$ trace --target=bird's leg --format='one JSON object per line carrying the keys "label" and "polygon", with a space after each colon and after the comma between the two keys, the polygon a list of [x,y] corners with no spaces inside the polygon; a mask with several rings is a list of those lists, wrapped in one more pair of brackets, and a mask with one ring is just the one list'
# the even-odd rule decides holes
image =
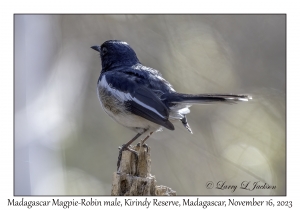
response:
{"label": "bird's leg", "polygon": [[135,155],[137,159],[137,152],[133,150],[130,148],[128,148],[129,145],[139,137],[143,134],[139,133],[138,133],[135,137],[125,144],[123,144],[121,148],[118,149],[120,149],[118,159],[117,166],[117,170],[119,170],[120,162],[122,157],[122,153],[124,150],[128,150],[135,154]]}
{"label": "bird's leg", "polygon": [[147,152],[148,152],[148,146],[149,145],[145,144],[145,142],[153,133],[154,132],[150,132],[150,134],[145,137],[141,142],[141,146],[146,147],[147,148]]}

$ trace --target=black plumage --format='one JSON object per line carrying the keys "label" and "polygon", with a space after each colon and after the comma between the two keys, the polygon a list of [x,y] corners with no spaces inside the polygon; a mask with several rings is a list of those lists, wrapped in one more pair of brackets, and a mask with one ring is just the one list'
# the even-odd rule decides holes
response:
{"label": "black plumage", "polygon": [[252,97],[245,94],[185,94],[176,92],[170,83],[163,78],[159,71],[141,64],[134,51],[126,42],[115,40],[110,40],[105,42],[100,46],[93,46],[92,48],[100,53],[102,64],[102,68],[97,85],[99,98],[103,108],[114,120],[138,133],[133,139],[123,146],[120,151],[120,155],[123,150],[128,148],[131,143],[142,134],[146,135],[146,139],[154,132],[161,129],[162,126],[170,130],[174,130],[174,126],[171,121],[180,120],[186,129],[192,133],[192,131],[187,121],[186,115],[190,112],[188,108],[193,104],[220,103],[235,103],[241,101],[248,101]]}

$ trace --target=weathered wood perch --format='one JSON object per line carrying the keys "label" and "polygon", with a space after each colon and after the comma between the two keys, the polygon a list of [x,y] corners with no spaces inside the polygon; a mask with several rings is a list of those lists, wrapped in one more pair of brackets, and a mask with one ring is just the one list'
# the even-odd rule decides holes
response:
{"label": "weathered wood perch", "polygon": [[155,176],[151,175],[151,170],[150,147],[146,148],[138,145],[132,147],[133,150],[137,151],[138,155],[137,165],[136,162],[136,157],[132,152],[128,151],[123,151],[121,160],[119,170],[118,172],[114,172],[113,179],[111,195],[120,196],[164,196],[162,195],[171,196],[176,195],[176,191],[174,191],[170,188],[165,186],[157,186]]}

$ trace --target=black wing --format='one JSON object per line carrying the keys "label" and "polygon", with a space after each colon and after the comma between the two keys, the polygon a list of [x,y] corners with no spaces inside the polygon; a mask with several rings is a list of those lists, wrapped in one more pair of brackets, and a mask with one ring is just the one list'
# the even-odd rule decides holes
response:
{"label": "black wing", "polygon": [[106,78],[106,80],[112,92],[116,92],[114,93],[124,101],[127,110],[134,114],[144,118],[150,121],[165,127],[171,130],[175,130],[173,124],[168,120],[169,116],[169,111],[165,104],[149,89],[145,86],[140,84],[139,81],[140,78],[136,77],[133,75],[126,74],[122,72],[107,72],[101,76]]}

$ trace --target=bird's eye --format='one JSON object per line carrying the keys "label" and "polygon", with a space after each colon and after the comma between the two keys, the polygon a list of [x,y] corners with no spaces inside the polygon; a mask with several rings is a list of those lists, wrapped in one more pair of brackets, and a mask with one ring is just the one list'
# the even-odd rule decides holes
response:
{"label": "bird's eye", "polygon": [[101,53],[102,51],[102,55],[105,55],[108,51],[106,47],[103,47]]}

